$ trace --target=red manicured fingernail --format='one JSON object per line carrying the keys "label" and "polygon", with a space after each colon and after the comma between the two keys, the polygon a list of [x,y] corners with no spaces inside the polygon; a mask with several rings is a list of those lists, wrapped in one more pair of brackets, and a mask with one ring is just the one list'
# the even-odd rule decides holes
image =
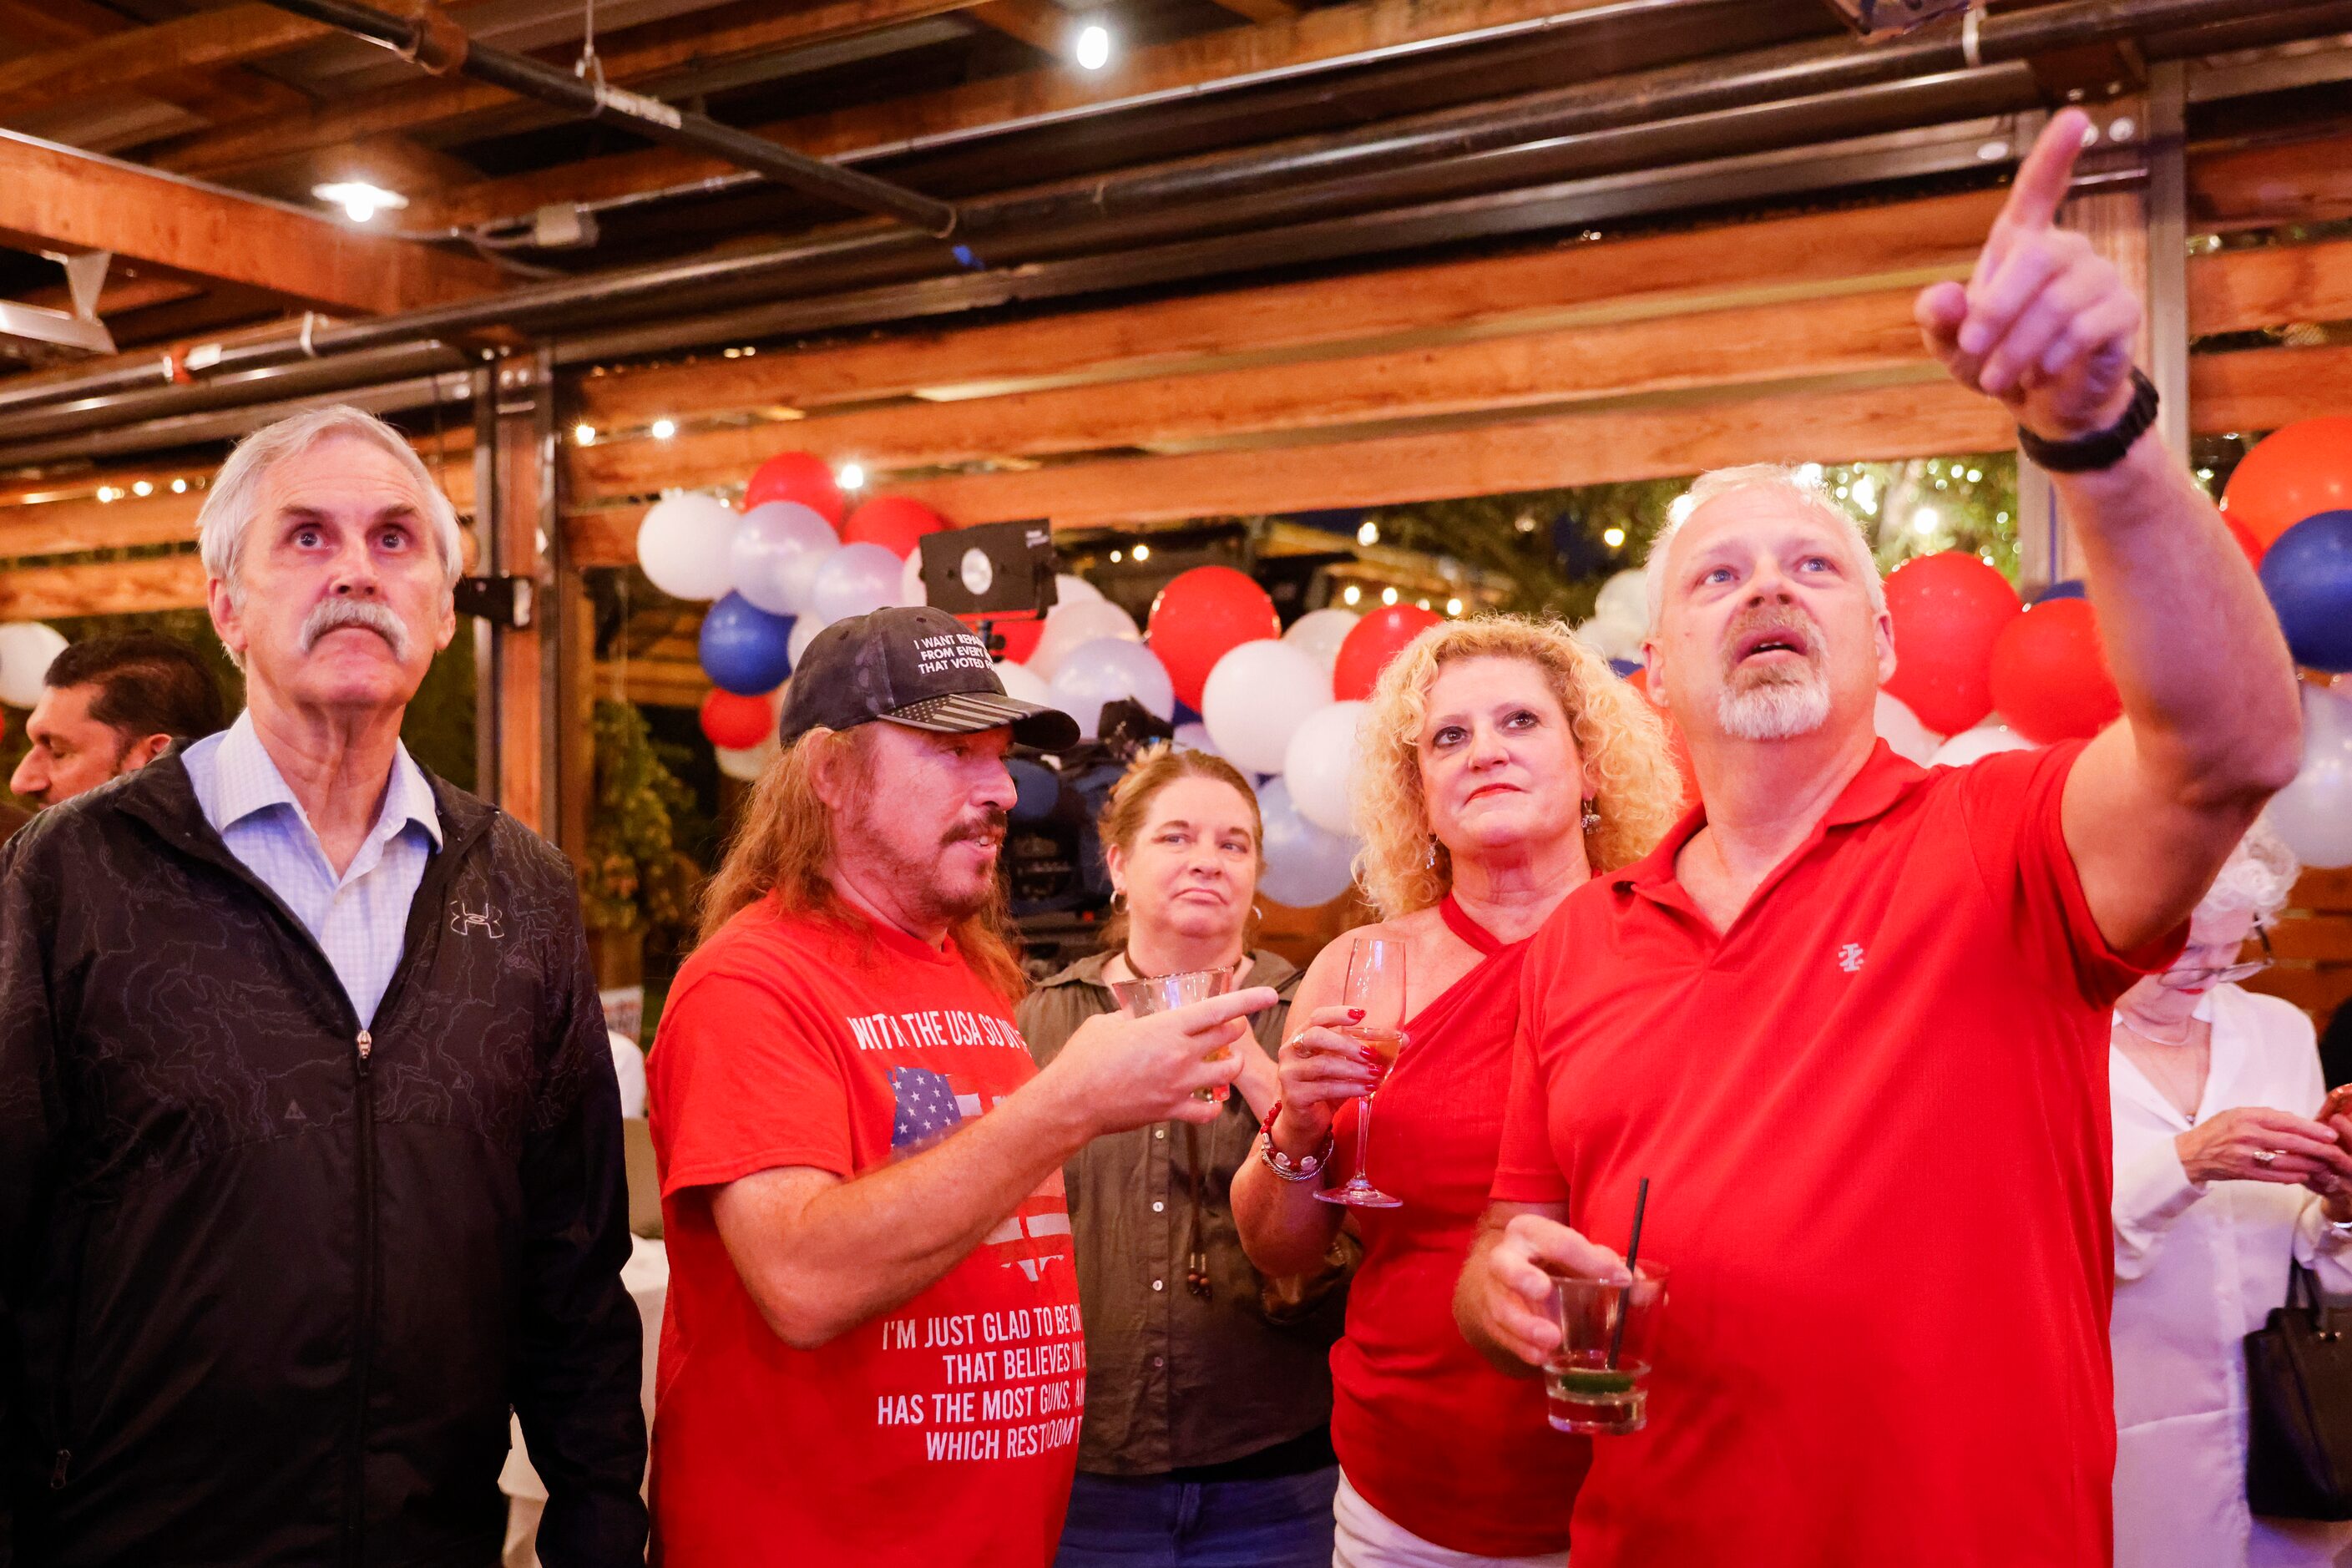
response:
{"label": "red manicured fingernail", "polygon": [[1359,1007],[1350,1007],[1349,1011],[1350,1017],[1356,1020],[1360,1020],[1365,1016],[1365,1009]]}

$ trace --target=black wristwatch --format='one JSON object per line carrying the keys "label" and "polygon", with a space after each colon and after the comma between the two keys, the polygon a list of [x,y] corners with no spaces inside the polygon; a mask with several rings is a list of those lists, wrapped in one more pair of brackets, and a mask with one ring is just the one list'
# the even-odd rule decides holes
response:
{"label": "black wristwatch", "polygon": [[2136,390],[2134,397],[2118,421],[2104,431],[2063,441],[2048,441],[2021,426],[2018,429],[2019,447],[2030,459],[2048,472],[2080,473],[2105,469],[2116,464],[2156,421],[2159,397],[2154,384],[2135,366],[2129,373]]}

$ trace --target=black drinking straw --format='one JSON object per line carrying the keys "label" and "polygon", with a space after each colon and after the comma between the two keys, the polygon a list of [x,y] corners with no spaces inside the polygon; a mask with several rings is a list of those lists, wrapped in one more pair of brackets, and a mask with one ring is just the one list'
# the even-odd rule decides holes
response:
{"label": "black drinking straw", "polygon": [[1635,1213],[1632,1227],[1626,1260],[1630,1279],[1620,1303],[1612,1336],[1607,1365],[1612,1371],[1617,1366],[1633,1289],[1638,1280],[1637,1267],[1641,1237],[1650,1179],[1644,1175],[1639,1182]]}

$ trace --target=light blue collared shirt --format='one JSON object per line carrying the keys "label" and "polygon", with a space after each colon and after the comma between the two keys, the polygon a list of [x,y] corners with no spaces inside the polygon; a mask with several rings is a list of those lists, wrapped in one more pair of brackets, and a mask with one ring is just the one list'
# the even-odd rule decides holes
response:
{"label": "light blue collared shirt", "polygon": [[249,710],[226,731],[188,745],[182,756],[203,814],[234,856],[278,896],[320,944],[363,1025],[371,1022],[403,954],[405,925],[428,860],[443,841],[435,798],[422,771],[397,742],[388,788],[376,821],[341,878],[335,876],[313,826],[256,734]]}

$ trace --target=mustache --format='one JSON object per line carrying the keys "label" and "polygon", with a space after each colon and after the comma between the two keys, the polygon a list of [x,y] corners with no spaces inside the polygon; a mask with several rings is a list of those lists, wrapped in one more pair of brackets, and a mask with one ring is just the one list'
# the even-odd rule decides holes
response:
{"label": "mustache", "polygon": [[965,840],[1000,847],[1008,830],[1009,816],[1003,808],[989,807],[977,818],[960,823],[941,837],[942,848]]}
{"label": "mustache", "polygon": [[1721,647],[1727,657],[1735,654],[1742,643],[1759,633],[1790,632],[1802,634],[1805,645],[1804,657],[1808,663],[1819,663],[1824,637],[1818,622],[1801,607],[1790,605],[1750,606],[1737,613],[1727,628]]}
{"label": "mustache", "polygon": [[404,662],[409,655],[411,640],[407,626],[383,605],[371,601],[345,598],[329,598],[319,603],[306,618],[299,631],[299,648],[307,655],[326,634],[347,627],[361,627],[373,632],[388,644],[396,658]]}

